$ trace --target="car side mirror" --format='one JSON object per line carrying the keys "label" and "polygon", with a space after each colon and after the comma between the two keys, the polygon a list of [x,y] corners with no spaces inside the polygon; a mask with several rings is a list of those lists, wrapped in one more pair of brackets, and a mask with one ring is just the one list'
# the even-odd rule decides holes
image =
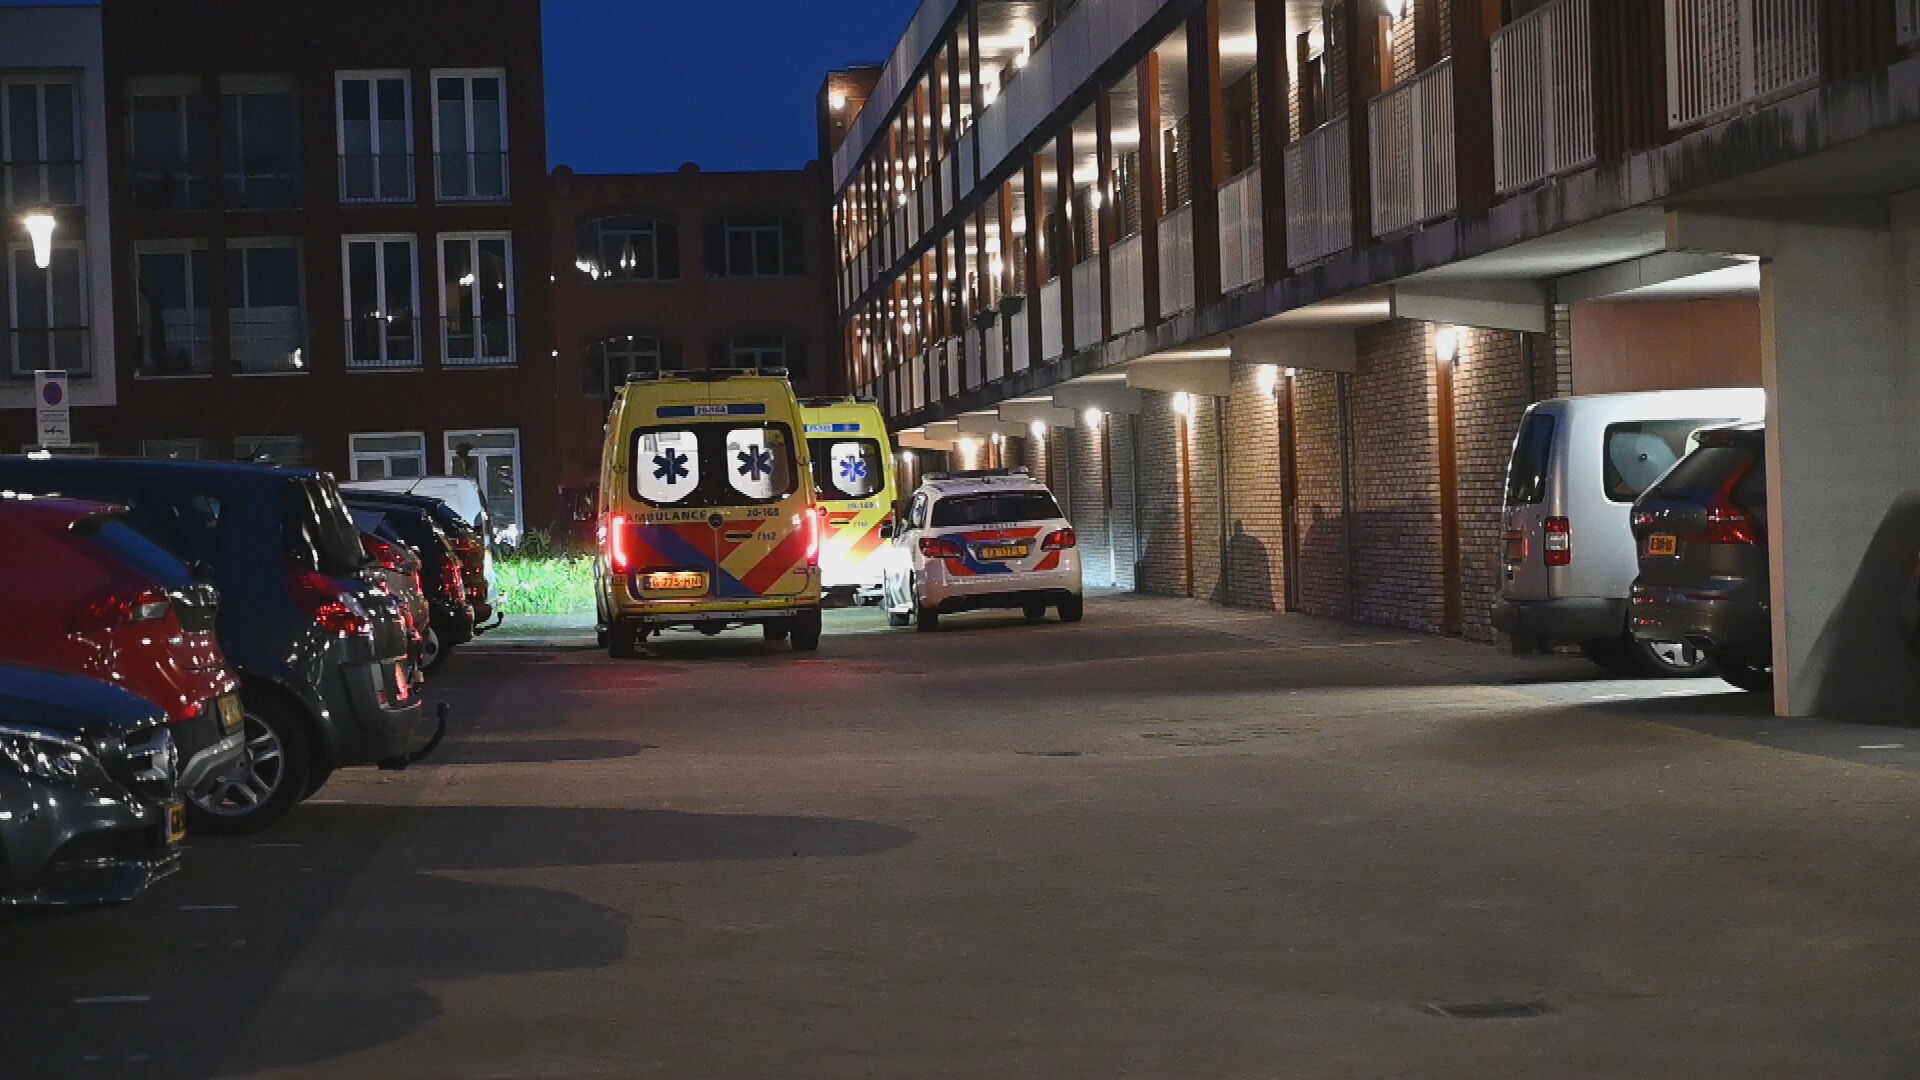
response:
{"label": "car side mirror", "polygon": [[896,526],[892,521],[881,525],[881,535],[882,539],[889,540],[893,539],[899,534]]}

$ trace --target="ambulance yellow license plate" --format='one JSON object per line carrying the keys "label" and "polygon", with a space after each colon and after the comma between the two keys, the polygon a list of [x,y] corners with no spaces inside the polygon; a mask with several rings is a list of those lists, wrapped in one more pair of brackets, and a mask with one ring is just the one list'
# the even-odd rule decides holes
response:
{"label": "ambulance yellow license plate", "polygon": [[186,832],[186,817],[183,803],[179,801],[174,801],[168,804],[166,812],[168,843],[177,843],[184,839]]}
{"label": "ambulance yellow license plate", "polygon": [[981,547],[980,552],[980,558],[988,560],[999,560],[1022,559],[1027,557],[1029,550],[1025,545],[992,545]]}
{"label": "ambulance yellow license plate", "polygon": [[1647,554],[1651,557],[1672,557],[1677,555],[1677,536],[1668,534],[1653,534],[1648,537],[1647,546]]}
{"label": "ambulance yellow license plate", "polygon": [[706,585],[706,575],[701,572],[659,572],[646,575],[644,584],[646,589],[652,591],[680,591],[703,590]]}

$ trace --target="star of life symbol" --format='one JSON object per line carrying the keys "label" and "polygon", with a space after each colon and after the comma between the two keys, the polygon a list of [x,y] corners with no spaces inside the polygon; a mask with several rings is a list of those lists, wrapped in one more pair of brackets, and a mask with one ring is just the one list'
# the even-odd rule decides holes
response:
{"label": "star of life symbol", "polygon": [[755,444],[737,454],[739,474],[753,481],[757,482],[770,475],[774,468],[772,451]]}
{"label": "star of life symbol", "polygon": [[690,475],[688,456],[669,447],[653,458],[654,478],[663,481],[671,486],[679,484]]}
{"label": "star of life symbol", "polygon": [[842,461],[840,465],[840,472],[843,481],[849,484],[865,480],[869,471],[865,460],[849,458]]}

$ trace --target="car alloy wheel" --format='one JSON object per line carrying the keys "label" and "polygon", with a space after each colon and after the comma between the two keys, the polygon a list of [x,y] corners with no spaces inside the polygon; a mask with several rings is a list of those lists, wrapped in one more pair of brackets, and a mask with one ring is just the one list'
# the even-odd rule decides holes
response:
{"label": "car alloy wheel", "polygon": [[242,757],[229,771],[206,779],[188,795],[189,831],[217,834],[239,834],[257,831],[275,822],[320,785],[331,771],[315,760],[303,720],[294,708],[260,687],[243,687],[241,694],[244,716]]}
{"label": "car alloy wheel", "polygon": [[210,814],[225,817],[245,816],[271,798],[286,779],[286,751],[277,733],[249,712],[245,724],[245,750],[240,760],[224,774],[209,777],[191,794],[195,804]]}

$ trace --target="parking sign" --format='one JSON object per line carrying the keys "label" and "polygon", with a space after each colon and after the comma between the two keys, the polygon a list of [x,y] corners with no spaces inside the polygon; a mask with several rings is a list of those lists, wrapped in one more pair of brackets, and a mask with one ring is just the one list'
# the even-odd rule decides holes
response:
{"label": "parking sign", "polygon": [[40,370],[35,372],[36,442],[42,449],[62,449],[70,447],[72,442],[68,374],[65,370]]}

